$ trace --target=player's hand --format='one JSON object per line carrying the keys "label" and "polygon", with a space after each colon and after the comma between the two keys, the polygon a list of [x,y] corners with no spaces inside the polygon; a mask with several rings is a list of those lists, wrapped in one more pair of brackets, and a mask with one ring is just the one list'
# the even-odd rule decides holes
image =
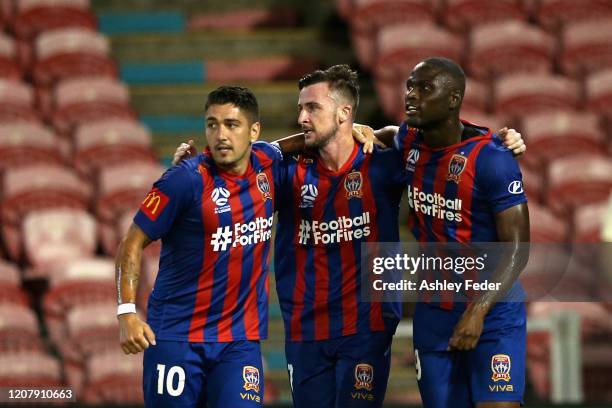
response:
{"label": "player's hand", "polygon": [[521,134],[514,129],[509,129],[505,127],[500,130],[497,133],[503,142],[506,147],[511,150],[514,156],[518,157],[522,156],[525,152],[527,148],[525,144]]}
{"label": "player's hand", "polygon": [[190,140],[186,143],[181,143],[174,153],[172,164],[175,165],[179,163],[183,160],[197,155],[197,150],[193,140]]}
{"label": "player's hand", "polygon": [[382,147],[386,147],[382,142],[378,140],[374,134],[374,131],[370,126],[353,123],[352,134],[356,141],[363,144],[363,152],[367,154],[368,153],[372,153],[374,149],[374,144]]}
{"label": "player's hand", "polygon": [[120,342],[122,350],[126,354],[136,354],[143,351],[151,345],[156,345],[155,336],[150,326],[146,322],[142,321],[138,315],[134,313],[127,313],[118,316],[120,331]]}
{"label": "player's hand", "polygon": [[449,342],[448,350],[471,350],[475,348],[482,333],[484,320],[486,313],[480,310],[473,310],[468,308],[463,314],[456,326]]}

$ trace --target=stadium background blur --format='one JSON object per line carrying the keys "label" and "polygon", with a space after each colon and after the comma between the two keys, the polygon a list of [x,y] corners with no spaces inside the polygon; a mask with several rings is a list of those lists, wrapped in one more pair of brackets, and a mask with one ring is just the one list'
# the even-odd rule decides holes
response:
{"label": "stadium background blur", "polygon": [[[178,142],[194,139],[199,147],[203,144],[203,107],[207,93],[221,84],[242,84],[251,87],[260,101],[263,139],[269,141],[296,132],[297,78],[314,69],[347,62],[361,73],[361,102],[356,121],[376,127],[402,121],[404,82],[413,65],[425,56],[444,55],[461,63],[469,77],[463,117],[496,129],[508,124],[520,130],[530,147],[522,165],[532,222],[532,241],[573,244],[611,241],[612,207],[606,207],[612,186],[612,0],[339,0],[335,1],[265,0],[0,0],[0,214],[2,247],[0,265],[0,387],[71,387],[80,403],[138,405],[141,401],[141,356],[123,356],[118,345],[113,257],[119,240],[151,184],[169,164]],[[527,406],[548,406],[562,403],[612,405],[612,306],[591,302],[531,302],[529,308]],[[389,406],[419,406],[411,342],[410,307],[394,341],[392,370],[386,400]],[[267,407],[290,404],[280,312],[272,284],[270,337],[264,344]],[[571,264],[575,278],[569,290],[611,292],[604,278],[579,273],[594,259],[578,258]],[[155,277],[159,244],[146,249],[138,310],[145,314],[147,296]]]}

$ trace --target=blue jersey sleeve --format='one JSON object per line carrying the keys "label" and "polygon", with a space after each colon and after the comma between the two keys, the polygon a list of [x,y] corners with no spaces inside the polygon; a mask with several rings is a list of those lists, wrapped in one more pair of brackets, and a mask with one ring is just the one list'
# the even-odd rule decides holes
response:
{"label": "blue jersey sleeve", "polygon": [[409,136],[408,127],[406,123],[402,123],[400,126],[398,131],[394,137],[394,149],[402,153],[404,152],[406,143],[409,141],[407,140]]}
{"label": "blue jersey sleeve", "polygon": [[275,163],[279,162],[283,160],[283,155],[281,149],[277,143],[270,143],[262,141],[258,141],[253,143],[252,148],[256,150],[260,150],[264,152],[267,156],[274,160]]}
{"label": "blue jersey sleeve", "polygon": [[158,181],[155,182],[151,191],[147,194],[134,218],[134,223],[140,227],[151,240],[156,240],[165,236],[172,227],[176,220],[194,200],[194,185],[192,178],[190,166],[186,161],[167,170]]}
{"label": "blue jersey sleeve", "polygon": [[518,163],[514,158],[511,152],[504,146],[499,138],[494,138],[491,142],[482,149],[477,158],[476,163],[476,185],[482,190],[494,213],[498,213],[512,207],[527,201],[523,188],[522,179],[522,175]]}

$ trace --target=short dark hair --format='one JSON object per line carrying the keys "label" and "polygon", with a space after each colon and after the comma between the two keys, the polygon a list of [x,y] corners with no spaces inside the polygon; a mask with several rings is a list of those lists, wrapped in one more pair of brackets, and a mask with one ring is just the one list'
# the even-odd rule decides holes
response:
{"label": "short dark hair", "polygon": [[245,87],[237,86],[221,86],[209,93],[205,106],[205,112],[212,105],[232,104],[241,109],[246,115],[249,120],[254,123],[259,121],[259,109],[257,99],[251,90]]}
{"label": "short dark hair", "polygon": [[457,63],[450,59],[442,57],[432,57],[426,59],[422,62],[429,66],[437,69],[444,73],[450,81],[449,85],[453,86],[461,92],[461,96],[465,95],[466,81],[466,77],[464,71]]}
{"label": "short dark hair", "polygon": [[317,70],[305,76],[299,80],[299,89],[301,90],[305,87],[323,82],[327,82],[331,90],[340,94],[345,99],[350,102],[353,108],[353,117],[355,116],[359,103],[359,91],[358,76],[357,72],[352,70],[348,65],[343,64],[341,65],[335,65],[325,70]]}

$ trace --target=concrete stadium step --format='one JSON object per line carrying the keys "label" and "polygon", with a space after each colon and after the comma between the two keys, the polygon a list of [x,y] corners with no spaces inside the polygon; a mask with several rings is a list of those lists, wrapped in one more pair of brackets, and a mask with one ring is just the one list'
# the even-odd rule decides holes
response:
{"label": "concrete stadium step", "polygon": [[126,34],[111,36],[112,54],[120,63],[177,62],[211,60],[225,60],[235,58],[259,58],[284,55],[309,58],[330,64],[339,61],[350,61],[354,59],[351,49],[328,41],[320,31],[310,28],[300,29],[265,29],[250,31],[225,30],[208,32],[192,32],[153,34]]}

